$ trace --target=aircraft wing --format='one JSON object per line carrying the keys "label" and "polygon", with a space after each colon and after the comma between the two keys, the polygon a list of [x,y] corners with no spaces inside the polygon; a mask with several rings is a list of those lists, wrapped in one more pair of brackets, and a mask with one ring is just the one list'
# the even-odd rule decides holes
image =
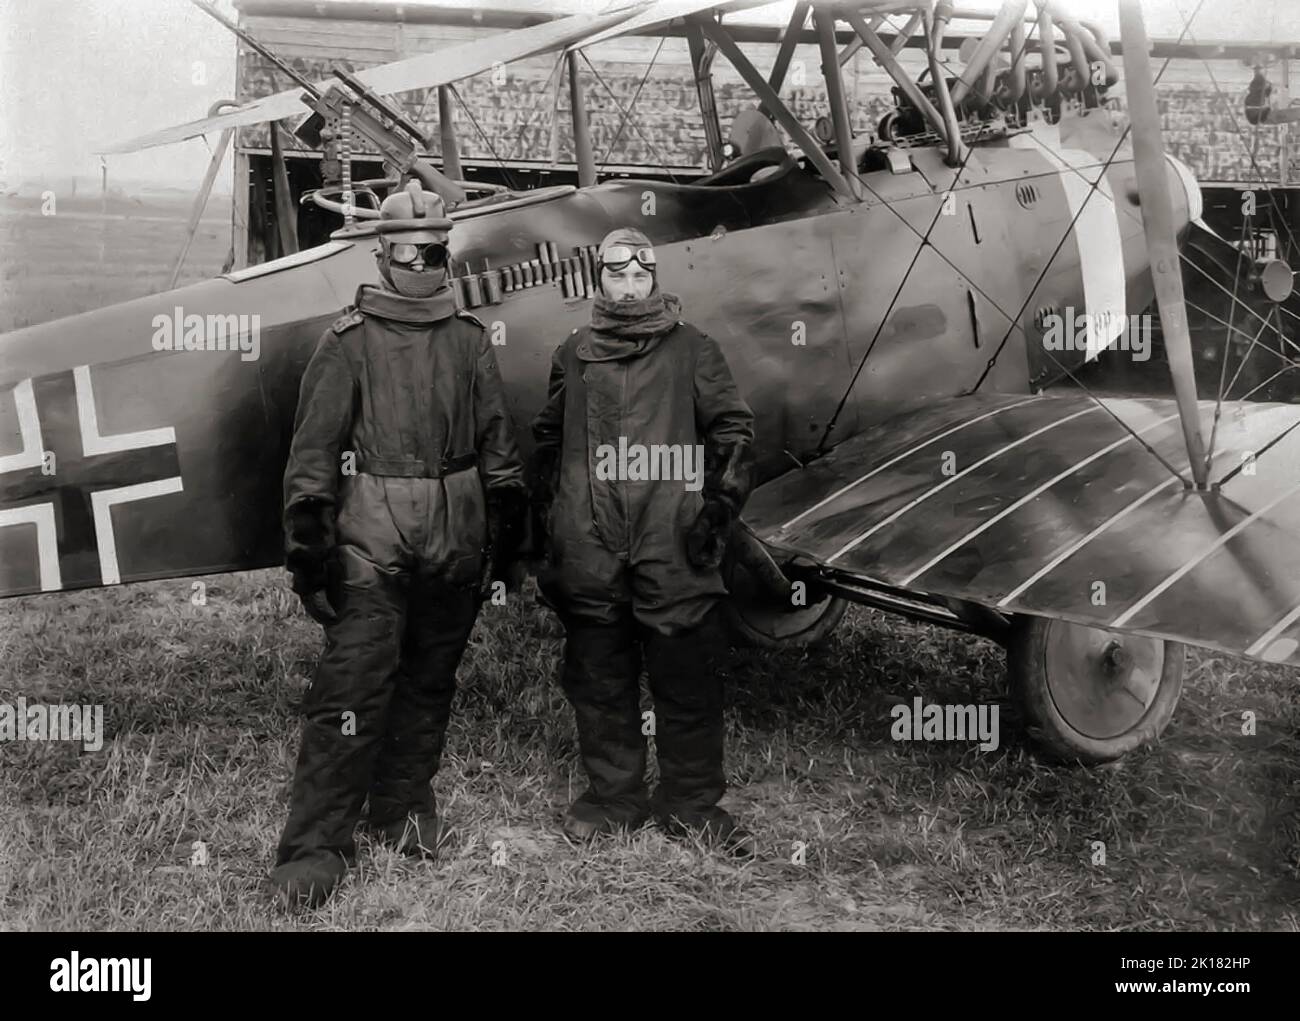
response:
{"label": "aircraft wing", "polygon": [[715,10],[725,14],[760,7],[771,6],[775,0],[725,0],[721,3],[716,0],[656,0],[648,9],[619,24],[592,34],[576,43],[570,44],[569,49],[583,48],[620,36],[653,30],[676,19],[711,10]]}
{"label": "aircraft wing", "polygon": [[[577,48],[631,32],[644,31],[678,18],[715,9],[734,10],[767,5],[771,0],[643,0],[610,8],[598,14],[578,14],[516,30],[496,34],[357,72],[355,77],[381,96],[448,84],[507,63],[548,52]],[[99,151],[103,154],[127,153],[183,140],[227,128],[243,127],[307,113],[299,87],[246,103],[236,109],[132,138]]]}
{"label": "aircraft wing", "polygon": [[[1238,469],[1215,494],[1190,491],[1143,443],[1190,478],[1176,406],[1168,399],[1005,394],[951,398],[896,416],[846,441],[818,460],[759,487],[745,508],[745,523],[773,550],[811,560],[823,570],[910,591],[970,601],[1006,613],[1025,613],[1175,640],[1269,661],[1300,665],[1300,427],[1300,405],[1225,402],[1216,430],[1212,481]],[[1211,435],[1215,402],[1200,402],[1203,436]]]}
{"label": "aircraft wing", "polygon": [[[656,6],[653,0],[641,0],[597,14],[579,14],[507,32],[499,33],[358,72],[355,76],[380,96],[451,83],[503,64],[566,47]],[[242,127],[307,113],[307,107],[301,102],[302,88],[295,88],[247,103],[233,110],[142,135],[99,150],[104,154],[127,153],[179,141],[227,128]],[[697,4],[701,8],[717,4]]]}

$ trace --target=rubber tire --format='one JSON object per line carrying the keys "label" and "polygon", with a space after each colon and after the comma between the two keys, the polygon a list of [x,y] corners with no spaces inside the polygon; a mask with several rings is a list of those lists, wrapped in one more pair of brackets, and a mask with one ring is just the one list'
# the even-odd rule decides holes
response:
{"label": "rubber tire", "polygon": [[1049,618],[1018,617],[1013,623],[1008,644],[1008,673],[1013,697],[1023,716],[1026,732],[1044,757],[1060,762],[1094,765],[1115,761],[1127,753],[1158,739],[1171,719],[1179,701],[1186,664],[1185,646],[1179,642],[1165,641],[1162,671],[1155,697],[1135,726],[1116,737],[1100,739],[1081,733],[1069,724],[1059,711],[1049,689],[1044,661],[1050,628],[1058,622]]}
{"label": "rubber tire", "polygon": [[[736,600],[729,598],[722,602],[722,620],[732,644],[738,646],[774,650],[812,646],[826,638],[840,622],[849,603],[841,597],[828,597],[824,602],[824,608],[807,627],[792,634],[776,638],[761,628],[751,613],[749,618]],[[772,617],[785,615],[779,610],[771,610]]]}

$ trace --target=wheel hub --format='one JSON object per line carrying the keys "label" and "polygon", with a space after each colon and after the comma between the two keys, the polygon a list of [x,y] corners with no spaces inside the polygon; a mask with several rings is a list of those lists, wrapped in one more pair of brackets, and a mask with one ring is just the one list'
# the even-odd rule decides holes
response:
{"label": "wheel hub", "polygon": [[1106,674],[1112,678],[1125,675],[1133,666],[1133,658],[1131,653],[1119,642],[1112,640],[1106,646],[1102,655],[1102,667]]}
{"label": "wheel hub", "polygon": [[1053,620],[1046,645],[1044,666],[1050,693],[1058,712],[1071,727],[1093,739],[1103,740],[1120,736],[1136,726],[1149,709],[1157,694],[1163,670],[1164,643],[1158,640]]}

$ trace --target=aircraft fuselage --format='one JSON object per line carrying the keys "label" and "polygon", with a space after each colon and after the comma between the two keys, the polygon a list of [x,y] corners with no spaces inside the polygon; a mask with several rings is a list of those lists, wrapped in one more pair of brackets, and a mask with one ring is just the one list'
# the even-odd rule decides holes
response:
{"label": "aircraft fuselage", "polygon": [[[840,204],[815,172],[794,164],[751,183],[712,186],[619,180],[580,190],[556,189],[458,213],[451,244],[459,275],[477,274],[470,309],[492,332],[522,447],[531,447],[529,423],[543,401],[551,353],[569,331],[589,320],[590,301],[540,265],[539,247],[565,261],[616,226],[634,224],[656,243],[662,287],[681,296],[684,317],[716,338],[756,416],[762,480],[906,408],[967,391],[1026,392],[1060,367],[1082,362],[1081,350],[1046,355],[1038,339],[1043,311],[1104,307],[1138,312],[1150,302],[1150,281],[1128,154],[1111,165],[1097,194],[1085,199],[1120,133],[1103,110],[1094,121],[1040,143],[1027,138],[976,147],[958,181],[938,150],[909,149],[910,170],[865,172],[866,201]],[[359,236],[237,273],[12,333],[0,339],[0,596],[271,566],[281,562],[280,491],[302,371],[323,331],[364,282],[375,281],[374,236]],[[209,351],[228,316],[257,333],[256,359],[232,341]],[[520,284],[497,296],[480,274],[518,267]],[[1170,177],[1186,223],[1190,205],[1182,175],[1171,164]]]}

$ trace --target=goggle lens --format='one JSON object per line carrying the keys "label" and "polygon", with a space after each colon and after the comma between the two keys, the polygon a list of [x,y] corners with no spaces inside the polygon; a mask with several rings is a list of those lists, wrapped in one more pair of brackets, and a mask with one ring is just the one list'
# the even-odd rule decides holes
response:
{"label": "goggle lens", "polygon": [[415,262],[418,254],[424,265],[436,268],[441,266],[446,262],[447,254],[447,247],[437,242],[420,245],[412,243],[392,243],[389,247],[389,257],[392,262],[402,265],[407,265]]}
{"label": "goggle lens", "polygon": [[602,260],[604,266],[615,271],[621,270],[634,259],[645,269],[654,269],[656,265],[655,253],[653,248],[645,247],[634,250],[629,246],[623,245],[612,245],[604,252]]}

